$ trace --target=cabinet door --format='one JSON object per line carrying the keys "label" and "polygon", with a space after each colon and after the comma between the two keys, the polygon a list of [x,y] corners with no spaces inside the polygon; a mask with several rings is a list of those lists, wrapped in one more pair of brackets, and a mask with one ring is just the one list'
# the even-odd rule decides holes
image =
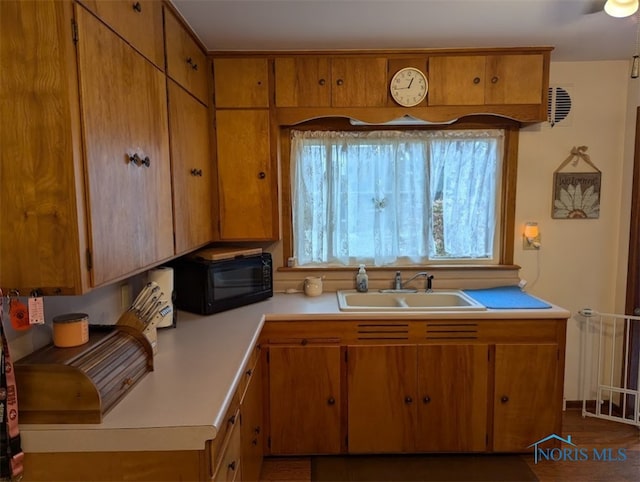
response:
{"label": "cabinet door", "polygon": [[430,106],[441,105],[484,105],[485,75],[485,56],[435,56],[429,58],[429,81],[428,102]]}
{"label": "cabinet door", "polygon": [[271,160],[269,136],[269,112],[265,110],[225,110],[216,111],[218,190],[219,218],[219,235],[221,240],[269,240],[277,238],[277,191],[275,173]]}
{"label": "cabinet door", "polygon": [[164,69],[164,55],[162,9],[162,3],[155,0],[112,0],[108,1],[96,0],[79,0],[88,8],[115,31],[159,68]]}
{"label": "cabinet door", "polygon": [[341,448],[340,428],[341,416],[340,369],[341,363],[340,346],[269,346],[269,348],[269,392],[271,453],[275,455],[298,454],[322,454],[339,453]]}
{"label": "cabinet door", "polygon": [[248,481],[259,481],[263,457],[264,444],[263,443],[263,419],[262,412],[263,408],[262,399],[262,363],[259,357],[257,362],[251,373],[251,377],[241,404],[241,441],[242,479]]}
{"label": "cabinet door", "polygon": [[[166,90],[165,75],[83,8],[77,8],[78,54],[83,130],[84,134],[90,217],[90,236],[93,252],[93,285],[97,286],[143,268],[174,255]],[[129,161],[136,154],[140,160],[148,159],[148,165]]]}
{"label": "cabinet door", "polygon": [[196,42],[169,9],[165,8],[165,27],[167,75],[177,82],[207,106],[209,102],[209,75],[211,71],[208,65],[206,54],[202,51]]}
{"label": "cabinet door", "polygon": [[331,103],[331,80],[329,66],[329,57],[296,57],[294,58],[279,58],[275,60],[275,80],[276,106],[281,107],[329,107]]}
{"label": "cabinet door", "polygon": [[541,54],[535,55],[502,55],[488,56],[486,64],[486,75],[485,104],[541,104],[543,97],[543,68],[544,60]]}
{"label": "cabinet door", "polygon": [[212,163],[210,149],[209,128],[210,122],[208,109],[173,81],[168,81],[170,131],[173,187],[175,247],[176,254],[181,254],[208,243],[213,239],[212,204]]}
{"label": "cabinet door", "polygon": [[213,60],[214,69],[215,101],[217,108],[269,107],[268,82],[268,61],[262,58],[258,59],[253,58],[243,59],[218,59]]}
{"label": "cabinet door", "polygon": [[558,417],[561,413],[561,399],[557,391],[563,389],[558,386],[558,365],[559,349],[557,344],[500,344],[495,346],[495,386],[493,400],[494,411],[493,434],[493,450],[499,452],[526,451],[528,446],[560,429]]}
{"label": "cabinet door", "polygon": [[387,98],[387,58],[332,58],[331,63],[332,87],[332,107],[376,107],[385,106]]}
{"label": "cabinet door", "polygon": [[2,226],[0,230],[0,285],[4,290],[17,289],[24,295],[34,289],[47,290],[47,294],[79,294],[89,287],[89,275],[83,265],[85,252],[83,168],[78,122],[77,95],[77,81],[75,63],[76,52],[69,33],[72,11],[71,3],[55,2],[0,1],[0,56],[2,63],[0,70],[0,117],[2,126],[0,130],[0,199]]}
{"label": "cabinet door", "polygon": [[438,451],[453,452],[486,451],[487,429],[488,369],[488,345],[469,345],[428,345],[418,346],[418,388],[417,392],[418,417],[416,450],[428,452]]}
{"label": "cabinet door", "polygon": [[384,346],[348,346],[347,376],[348,396],[348,451],[353,453],[410,452],[414,450],[414,442],[416,415],[416,345],[386,345]]}

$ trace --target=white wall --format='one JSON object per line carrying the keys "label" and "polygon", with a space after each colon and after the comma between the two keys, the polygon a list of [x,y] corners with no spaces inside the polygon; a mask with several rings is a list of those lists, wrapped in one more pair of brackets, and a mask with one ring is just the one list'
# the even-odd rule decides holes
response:
{"label": "white wall", "polygon": [[[622,312],[624,297],[629,218],[630,180],[629,172],[633,157],[628,138],[633,135],[628,125],[633,119],[628,119],[629,99],[628,90],[640,81],[629,82],[629,62],[623,61],[604,62],[551,62],[550,84],[565,86],[573,99],[570,125],[557,124],[554,128],[546,123],[523,129],[520,136],[516,215],[516,241],[514,261],[521,266],[521,277],[529,280],[528,291],[576,313],[580,308],[589,307],[602,312]],[[592,162],[602,171],[600,218],[586,220],[560,220],[551,218],[553,173],[570,153],[571,147],[586,145]],[[578,374],[580,355],[580,323],[572,319],[568,322],[565,388],[565,399],[579,400]],[[542,237],[542,248],[538,251],[523,251],[521,238],[522,226],[526,221],[538,221]]]}

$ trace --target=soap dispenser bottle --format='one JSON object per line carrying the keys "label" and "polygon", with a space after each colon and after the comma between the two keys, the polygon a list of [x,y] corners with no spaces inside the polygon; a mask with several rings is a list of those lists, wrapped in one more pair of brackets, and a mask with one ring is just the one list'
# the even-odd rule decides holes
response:
{"label": "soap dispenser bottle", "polygon": [[360,264],[358,273],[356,277],[356,288],[358,292],[368,292],[368,276],[366,272],[364,264]]}

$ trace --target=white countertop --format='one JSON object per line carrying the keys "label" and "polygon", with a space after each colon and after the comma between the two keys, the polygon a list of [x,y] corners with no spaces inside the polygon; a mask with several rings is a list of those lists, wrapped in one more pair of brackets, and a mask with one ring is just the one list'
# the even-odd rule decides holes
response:
{"label": "white countertop", "polygon": [[242,373],[241,369],[248,359],[265,320],[343,319],[347,320],[402,319],[531,319],[570,318],[570,312],[553,305],[549,309],[493,310],[472,312],[370,313],[340,312],[335,292],[311,298],[300,294],[278,294],[265,301],[210,316],[202,316],[179,311],[177,327],[158,330],[158,352],[154,359],[154,370],[146,375],[105,417],[101,424],[21,424],[22,447],[25,452],[138,451],[203,450],[206,441],[215,437]]}

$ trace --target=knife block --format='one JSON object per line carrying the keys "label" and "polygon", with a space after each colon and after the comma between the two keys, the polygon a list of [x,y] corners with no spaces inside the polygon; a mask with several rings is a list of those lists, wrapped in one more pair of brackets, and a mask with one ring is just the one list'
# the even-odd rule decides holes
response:
{"label": "knife block", "polygon": [[96,331],[90,330],[89,340],[85,345],[69,348],[59,348],[50,344],[14,363],[20,424],[41,423],[45,424],[52,423],[101,423],[104,415],[116,405],[148,372],[153,370],[153,351],[148,339],[137,330],[126,326],[109,326]]}

